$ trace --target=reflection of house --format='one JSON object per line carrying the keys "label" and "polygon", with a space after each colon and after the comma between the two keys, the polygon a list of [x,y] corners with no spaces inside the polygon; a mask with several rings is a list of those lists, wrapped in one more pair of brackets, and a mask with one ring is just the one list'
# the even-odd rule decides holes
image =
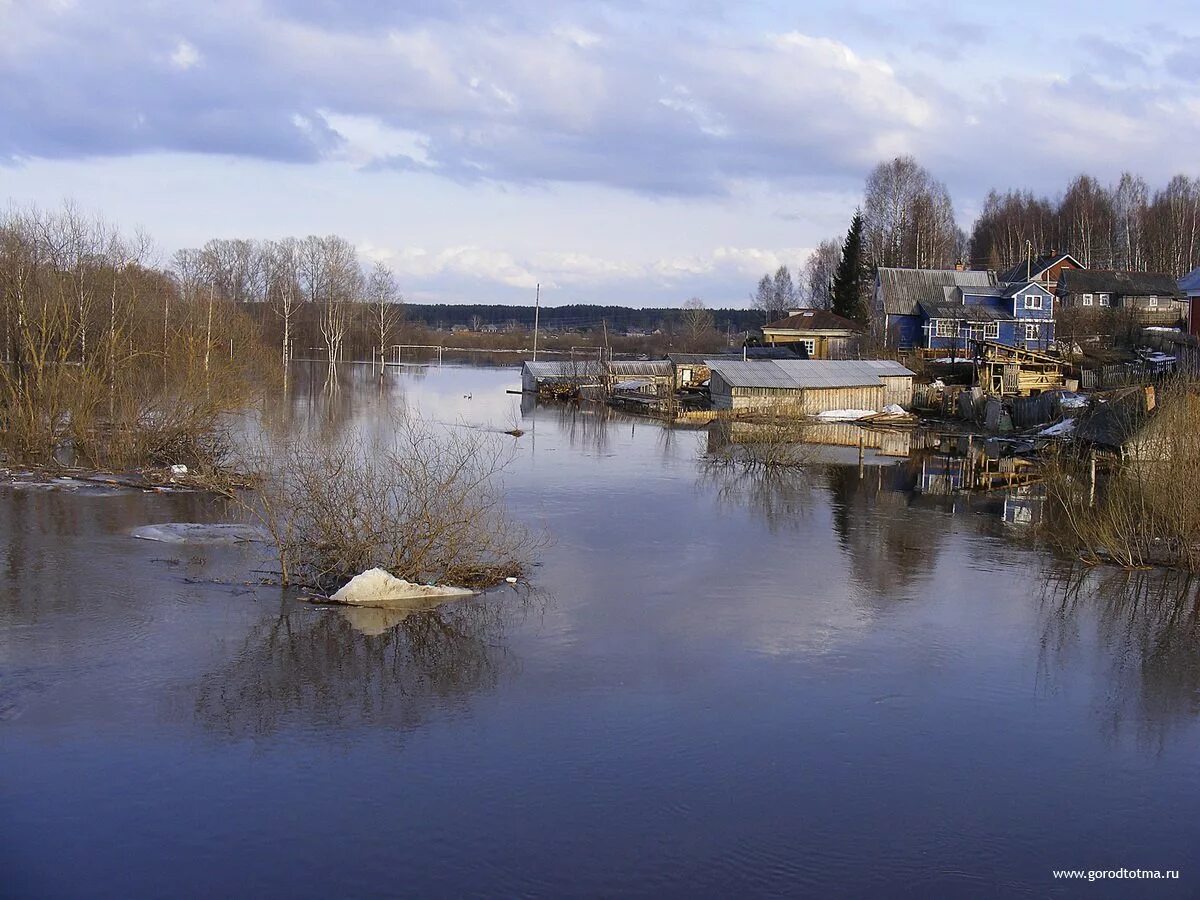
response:
{"label": "reflection of house", "polygon": [[893,360],[757,360],[751,361],[710,359],[710,391],[714,408],[810,415],[838,409],[879,410],[890,404],[910,405],[912,397],[913,373]]}
{"label": "reflection of house", "polygon": [[882,334],[885,346],[904,349],[921,346],[927,319],[921,309],[922,302],[937,305],[947,303],[947,289],[963,289],[994,288],[997,284],[994,273],[981,271],[900,269],[880,267],[877,272],[873,300],[874,319]]}
{"label": "reflection of house", "polygon": [[1064,254],[1044,254],[1032,260],[1023,260],[999,275],[998,279],[1001,283],[1010,284],[1020,283],[1024,284],[1035,283],[1053,294],[1056,290],[1063,271],[1083,269],[1083,265],[1071,255]]}
{"label": "reflection of house", "polygon": [[527,361],[522,367],[522,391],[531,393],[546,392],[569,393],[583,385],[597,385],[602,383],[603,373],[599,363],[594,361]]}
{"label": "reflection of house", "polygon": [[1187,321],[1188,333],[1194,336],[1200,336],[1200,266],[1182,278],[1178,285],[1180,290],[1185,296],[1187,307]]}
{"label": "reflection of house", "polygon": [[843,359],[857,355],[863,328],[859,324],[827,310],[815,309],[796,309],[785,318],[765,325],[762,329],[764,343],[769,345],[802,344],[809,359]]}
{"label": "reflection of house", "polygon": [[1107,270],[1069,270],[1062,273],[1057,292],[1063,307],[1100,310],[1108,308],[1130,310],[1142,319],[1172,324],[1182,317],[1184,295],[1179,286],[1169,275],[1157,273]]}

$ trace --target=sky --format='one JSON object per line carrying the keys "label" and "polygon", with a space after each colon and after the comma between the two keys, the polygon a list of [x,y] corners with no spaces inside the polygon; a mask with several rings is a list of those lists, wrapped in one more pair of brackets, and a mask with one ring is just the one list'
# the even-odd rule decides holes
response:
{"label": "sky", "polygon": [[951,189],[960,225],[968,228],[989,188],[1021,187],[1054,196],[1081,170],[1110,183],[1128,168],[1159,185],[1178,172],[1200,177],[1200,13],[1193,3],[1043,2],[800,2],[444,0],[0,0],[0,203],[54,207],[67,201],[153,236],[160,259],[214,237],[271,238],[336,233],[352,241],[365,259],[390,264],[410,302],[532,302],[536,283],[546,304],[678,305],[696,295],[712,306],[744,306],[759,276],[783,263],[797,269],[819,240],[843,235],[872,165],[899,154],[912,154]]}

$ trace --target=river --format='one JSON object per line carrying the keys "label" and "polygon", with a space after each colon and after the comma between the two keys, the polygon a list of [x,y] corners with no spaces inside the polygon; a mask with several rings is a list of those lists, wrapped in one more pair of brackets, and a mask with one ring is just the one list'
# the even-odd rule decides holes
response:
{"label": "river", "polygon": [[1080,578],[1040,550],[1027,525],[1030,503],[998,495],[972,500],[930,492],[919,459],[841,449],[807,472],[762,480],[703,467],[708,433],[568,407],[521,407],[518,370],[446,366],[389,372],[383,389],[366,368],[349,368],[332,398],[304,371],[270,412],[314,431],[383,426],[396,407],[455,428],[524,429],[504,478],[512,518],[553,536],[525,585],[409,616],[311,606],[255,581],[261,558],[252,547],[162,544],[130,538],[132,528],[153,522],[226,520],[230,511],[208,497],[109,490],[0,489],[0,893],[7,897],[599,895],[1042,896],[1081,888],[1052,878],[1057,869],[1182,869],[1178,882],[1089,884],[1090,893],[1190,895],[1197,890],[1195,810],[1200,793],[1200,673],[1194,588],[1152,573],[1095,572]]}

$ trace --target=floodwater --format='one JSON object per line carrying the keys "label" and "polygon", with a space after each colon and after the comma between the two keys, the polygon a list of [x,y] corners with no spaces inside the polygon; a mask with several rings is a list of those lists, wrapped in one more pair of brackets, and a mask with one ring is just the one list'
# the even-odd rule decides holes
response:
{"label": "floodwater", "polygon": [[[517,370],[446,367],[389,372],[384,390],[364,367],[344,372],[334,398],[299,372],[293,397],[270,404],[271,415],[328,434],[350,426],[386,429],[393,408],[459,427],[525,428],[505,477],[512,517],[554,536],[524,586],[413,613],[331,609],[298,602],[255,582],[262,559],[248,545],[156,543],[129,536],[143,524],[227,521],[229,512],[205,497],[116,491],[3,489],[0,507],[0,893],[7,897],[596,895],[1039,896],[1068,893],[1182,897],[1199,891],[1200,667],[1194,587],[1158,575],[1100,572],[1078,579],[1030,539],[1036,497],[947,495],[957,463],[928,450],[841,447],[808,473],[761,479],[700,465],[710,435],[567,407],[521,408]],[[1053,879],[1053,869],[1181,869],[1179,881],[1071,884]]]}

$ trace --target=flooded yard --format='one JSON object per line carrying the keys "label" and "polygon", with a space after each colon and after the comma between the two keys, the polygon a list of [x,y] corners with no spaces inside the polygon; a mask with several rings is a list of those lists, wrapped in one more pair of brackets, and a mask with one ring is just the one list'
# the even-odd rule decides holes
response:
{"label": "flooded yard", "polygon": [[134,529],[173,522],[229,522],[230,509],[205,495],[0,487],[0,862],[5,896],[526,894],[1039,896],[1072,890],[1053,869],[1182,869],[1180,881],[1137,885],[1147,895],[1193,895],[1198,873],[1190,867],[1200,829],[1188,814],[1200,799],[1200,661],[1194,586],[1164,574],[1074,571],[1041,550],[1030,528],[1037,501],[1024,493],[955,494],[958,462],[904,441],[837,447],[804,470],[760,476],[702,465],[712,435],[578,406],[535,406],[517,394],[519,370],[446,366],[389,371],[382,388],[366,366],[346,369],[332,397],[302,371],[270,416],[318,434],[389,429],[394,409],[459,428],[520,431],[504,480],[511,517],[552,537],[526,584],[413,611],[323,608],[257,582],[268,559],[257,543],[136,540]]}

